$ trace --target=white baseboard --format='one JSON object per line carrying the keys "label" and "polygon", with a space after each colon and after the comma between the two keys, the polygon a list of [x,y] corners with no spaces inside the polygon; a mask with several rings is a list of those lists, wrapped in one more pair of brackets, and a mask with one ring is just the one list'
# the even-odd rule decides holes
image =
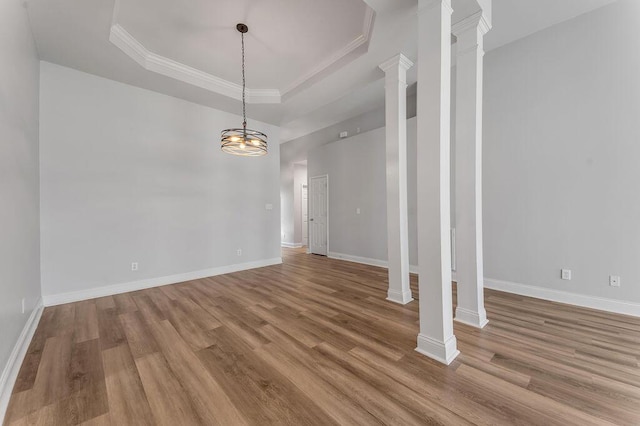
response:
{"label": "white baseboard", "polygon": [[276,258],[230,265],[185,273],[118,284],[65,293],[49,295],[43,295],[43,300],[44,306],[52,306],[117,294],[188,281],[240,271],[280,264],[283,262],[281,257]]}
{"label": "white baseboard", "polygon": [[334,259],[343,260],[356,263],[364,264],[372,266],[387,268],[388,266],[388,262],[384,260],[375,259],[346,254],[335,252],[328,252],[328,257]]}
{"label": "white baseboard", "polygon": [[[363,257],[346,254],[335,252],[329,252],[328,255],[329,258],[341,260],[373,266],[384,268],[388,268],[388,261],[384,260]],[[410,265],[409,269],[411,274],[412,273],[416,274],[418,270],[417,266]]]}
{"label": "white baseboard", "polygon": [[23,328],[4,368],[0,377],[0,422],[4,419],[14,385],[31,341],[36,330],[44,307],[41,299],[39,299]]}
{"label": "white baseboard", "polygon": [[281,242],[281,246],[283,247],[290,248],[299,248],[303,247],[302,243],[297,243]]}
{"label": "white baseboard", "polygon": [[[328,255],[329,258],[342,260],[374,266],[383,268],[388,269],[388,261],[384,260],[375,259],[362,257],[340,253],[334,252],[329,252]],[[414,274],[418,274],[419,269],[417,265],[410,265],[409,268],[410,273]],[[452,271],[452,281],[456,281],[456,275],[455,271]]]}
{"label": "white baseboard", "polygon": [[466,309],[457,306],[454,319],[456,321],[473,327],[480,328],[484,328],[488,323],[485,310],[483,308],[481,313]]}
{"label": "white baseboard", "polygon": [[457,341],[454,335],[450,336],[446,341],[442,342],[420,333],[417,338],[417,346],[415,350],[420,353],[437,361],[446,365],[450,365],[453,360],[461,353],[457,348]]}
{"label": "white baseboard", "polygon": [[561,303],[589,308],[615,313],[633,316],[640,317],[640,304],[636,303],[584,295],[557,290],[550,289],[494,279],[485,278],[484,283],[485,288],[541,299]]}

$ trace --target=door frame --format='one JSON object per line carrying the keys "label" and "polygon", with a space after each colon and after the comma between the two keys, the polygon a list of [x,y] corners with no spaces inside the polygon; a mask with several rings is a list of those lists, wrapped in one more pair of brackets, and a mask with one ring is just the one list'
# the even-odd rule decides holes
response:
{"label": "door frame", "polygon": [[[311,180],[318,178],[326,178],[327,185],[326,196],[327,215],[326,218],[326,238],[327,252],[326,256],[329,257],[330,250],[329,233],[329,207],[330,209],[329,202],[329,174],[321,174],[323,175],[318,175],[308,178],[308,203],[310,204],[311,197],[309,193],[311,189]],[[307,253],[311,255],[311,245],[309,242],[307,249]],[[308,237],[310,240],[310,236],[308,233]]]}

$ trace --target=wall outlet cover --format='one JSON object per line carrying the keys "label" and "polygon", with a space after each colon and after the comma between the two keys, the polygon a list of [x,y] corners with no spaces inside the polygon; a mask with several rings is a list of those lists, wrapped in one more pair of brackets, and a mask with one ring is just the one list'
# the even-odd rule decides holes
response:
{"label": "wall outlet cover", "polygon": [[615,276],[611,275],[609,278],[609,285],[613,287],[620,287],[621,285],[621,281],[620,276]]}
{"label": "wall outlet cover", "polygon": [[561,279],[564,280],[571,280],[572,278],[572,271],[567,269],[562,269],[561,272]]}

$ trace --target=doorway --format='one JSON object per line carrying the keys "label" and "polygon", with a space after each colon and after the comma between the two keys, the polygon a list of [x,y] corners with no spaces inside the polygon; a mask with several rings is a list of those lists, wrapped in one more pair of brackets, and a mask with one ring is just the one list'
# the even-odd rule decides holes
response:
{"label": "doorway", "polygon": [[328,175],[324,175],[310,178],[309,211],[309,249],[310,253],[327,256],[328,250]]}

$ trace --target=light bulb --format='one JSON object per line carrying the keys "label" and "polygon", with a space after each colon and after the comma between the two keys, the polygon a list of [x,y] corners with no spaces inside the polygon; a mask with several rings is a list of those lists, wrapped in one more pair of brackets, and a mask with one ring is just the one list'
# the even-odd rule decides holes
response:
{"label": "light bulb", "polygon": [[243,151],[244,150],[246,146],[244,142],[243,141],[240,145],[240,147]]}
{"label": "light bulb", "polygon": [[251,140],[251,142],[255,147],[256,145],[256,147],[260,145],[260,144],[259,140],[255,139]]}
{"label": "light bulb", "polygon": [[232,136],[229,140],[232,142],[236,142],[240,140],[240,138],[236,136]]}

